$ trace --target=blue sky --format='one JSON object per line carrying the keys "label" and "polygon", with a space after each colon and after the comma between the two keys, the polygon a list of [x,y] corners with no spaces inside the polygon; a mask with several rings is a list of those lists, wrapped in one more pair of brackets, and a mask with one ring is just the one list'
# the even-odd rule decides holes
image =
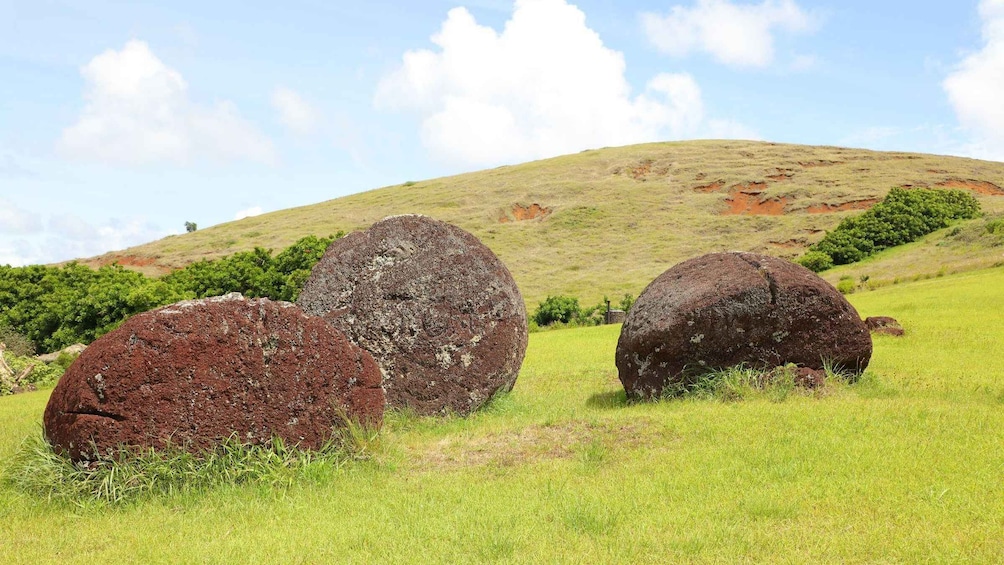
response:
{"label": "blue sky", "polygon": [[649,141],[724,137],[939,153],[1004,161],[1004,22],[1004,0],[946,2],[763,0],[525,0],[320,2],[142,2],[0,1],[0,264],[43,263],[94,255],[182,232],[187,220],[206,227],[244,216],[323,201],[367,189],[601,147]]}

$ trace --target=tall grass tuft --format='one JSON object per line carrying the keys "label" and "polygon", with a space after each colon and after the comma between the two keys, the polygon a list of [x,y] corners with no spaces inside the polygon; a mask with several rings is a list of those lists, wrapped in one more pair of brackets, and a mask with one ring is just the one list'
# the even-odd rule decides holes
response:
{"label": "tall grass tuft", "polygon": [[0,471],[0,480],[32,498],[84,507],[126,504],[154,497],[204,491],[228,485],[257,484],[276,489],[287,489],[299,480],[320,480],[328,477],[351,460],[368,458],[378,446],[378,433],[363,426],[349,422],[323,447],[317,451],[290,446],[278,437],[263,445],[242,444],[236,435],[227,438],[214,449],[196,454],[171,446],[164,449],[142,448],[122,448],[112,457],[94,462],[75,463],[54,451],[40,430],[25,439],[10,461]]}
{"label": "tall grass tuft", "polygon": [[775,402],[783,402],[793,395],[818,396],[827,394],[832,387],[855,381],[854,375],[835,369],[831,364],[824,361],[825,384],[815,390],[799,385],[796,379],[797,366],[790,364],[768,370],[761,370],[742,365],[704,373],[687,382],[667,391],[666,397],[699,400],[716,399],[725,402],[733,402],[760,398]]}

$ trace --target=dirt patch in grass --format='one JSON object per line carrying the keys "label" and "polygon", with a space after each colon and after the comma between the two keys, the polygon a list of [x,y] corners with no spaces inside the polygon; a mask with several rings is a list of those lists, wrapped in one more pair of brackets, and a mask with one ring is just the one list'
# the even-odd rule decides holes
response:
{"label": "dirt patch in grass", "polygon": [[111,255],[102,258],[101,262],[103,266],[110,265],[116,263],[125,267],[146,267],[156,264],[157,257],[146,257],[134,255]]}
{"label": "dirt patch in grass", "polygon": [[1004,195],[1004,189],[997,185],[986,181],[969,179],[958,179],[956,178],[937,183],[936,186],[947,188],[966,189],[980,194],[996,196],[1000,196]]}
{"label": "dirt patch in grass", "polygon": [[814,214],[819,214],[839,212],[853,210],[862,210],[869,209],[878,202],[878,199],[865,199],[852,201],[839,204],[830,204],[826,203],[809,206],[805,209],[807,213]]}
{"label": "dirt patch in grass", "polygon": [[806,168],[812,168],[839,165],[844,163],[843,161],[823,160],[813,160],[809,161],[799,161],[798,163],[801,167]]}
{"label": "dirt patch in grass", "polygon": [[514,204],[511,210],[511,215],[503,215],[499,220],[500,223],[507,223],[513,221],[523,221],[530,220],[547,216],[551,214],[554,209],[542,206],[536,203],[527,206],[523,206],[519,204]]}
{"label": "dirt patch in grass", "polygon": [[766,182],[750,182],[745,184],[738,184],[730,187],[730,197],[725,199],[728,208],[721,213],[725,215],[783,215],[788,201],[786,197],[769,197],[765,198],[761,196],[768,186]]}
{"label": "dirt patch in grass", "polygon": [[619,167],[613,170],[614,175],[626,174],[637,181],[645,182],[651,178],[665,177],[669,174],[670,166],[664,163],[658,165],[653,159],[644,159],[633,166],[623,167]]}
{"label": "dirt patch in grass", "polygon": [[707,193],[715,192],[724,187],[724,182],[720,180],[708,184],[699,186],[693,188],[694,192]]}
{"label": "dirt patch in grass", "polygon": [[574,421],[550,425],[533,425],[517,430],[509,430],[479,437],[449,437],[428,445],[408,449],[408,458],[417,469],[432,471],[447,471],[486,466],[510,467],[553,459],[575,459],[587,448],[601,450],[607,453],[649,445],[655,445],[678,441],[678,437],[669,435],[657,425],[645,418],[628,422],[606,422],[602,423]]}

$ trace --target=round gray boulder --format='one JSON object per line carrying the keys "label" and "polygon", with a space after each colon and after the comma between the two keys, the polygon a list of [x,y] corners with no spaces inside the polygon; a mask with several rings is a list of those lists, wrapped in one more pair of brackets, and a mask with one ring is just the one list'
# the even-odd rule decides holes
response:
{"label": "round gray boulder", "polygon": [[321,316],[348,336],[350,340],[372,354],[381,368],[388,407],[408,408],[424,415],[450,412],[463,415],[470,414],[499,391],[509,391],[515,383],[527,346],[527,317],[522,296],[506,266],[472,234],[452,225],[417,214],[388,217],[362,232],[355,232],[332,243],[316,266],[298,298],[298,305],[310,314]]}

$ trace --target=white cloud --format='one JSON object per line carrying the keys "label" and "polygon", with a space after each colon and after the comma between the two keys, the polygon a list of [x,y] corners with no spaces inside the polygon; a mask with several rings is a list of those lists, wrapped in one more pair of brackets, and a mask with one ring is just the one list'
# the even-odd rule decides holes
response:
{"label": "white cloud", "polygon": [[242,117],[233,102],[224,100],[207,107],[189,100],[186,83],[179,72],[167,66],[151,52],[146,43],[132,39],[119,51],[110,49],[95,57],[80,70],[85,82],[85,108],[76,123],[64,130],[58,144],[60,151],[69,157],[121,164],[144,164],[164,161],[184,164],[203,158],[218,160],[244,159],[266,163],[275,162],[275,152],[271,142],[251,123]]}
{"label": "white cloud", "polygon": [[[759,4],[740,4],[724,0],[698,0],[693,7],[673,6],[668,14],[644,13],[642,17],[643,27],[650,42],[663,53],[677,57],[684,57],[695,51],[706,51],[721,63],[739,67],[763,67],[772,63],[775,57],[774,32],[779,31],[798,33],[810,31],[814,27],[813,17],[799,7],[794,0],[765,0]],[[804,68],[812,59],[796,56],[795,68]]]}
{"label": "white cloud", "polygon": [[42,262],[37,259],[37,249],[24,239],[17,239],[7,241],[0,239],[0,266],[8,265],[16,267],[32,264],[36,264]]}
{"label": "white cloud", "polygon": [[261,206],[255,206],[236,212],[233,220],[240,220],[248,217],[252,217],[256,216],[261,215],[263,211]]}
{"label": "white cloud", "polygon": [[0,234],[29,234],[38,232],[42,230],[42,224],[39,214],[19,208],[15,203],[7,199],[0,197]]}
{"label": "white cloud", "polygon": [[317,126],[318,118],[318,112],[296,92],[291,89],[280,86],[273,91],[271,101],[274,109],[278,112],[280,122],[292,132],[303,135],[313,132]]}
{"label": "white cloud", "polygon": [[382,79],[374,99],[376,107],[390,110],[411,109],[423,116],[422,141],[437,159],[478,166],[520,161],[574,152],[593,147],[619,145],[682,137],[699,131],[704,121],[700,88],[689,74],[659,74],[649,81],[643,93],[634,96],[625,77],[624,55],[605,46],[598,34],[587,26],[584,13],[562,0],[517,0],[511,17],[501,33],[479,24],[465,8],[451,9],[439,32],[430,38],[438,50],[419,49],[404,53],[402,66]]}
{"label": "white cloud", "polygon": [[100,225],[94,225],[73,214],[56,214],[49,217],[44,229],[16,239],[0,239],[0,265],[21,266],[31,264],[45,264],[95,256],[114,250],[119,250],[156,240],[175,232],[161,229],[140,216],[123,220],[113,218]]}
{"label": "white cloud", "polygon": [[984,44],[982,49],[967,56],[944,81],[943,85],[961,125],[973,134],[973,139],[965,148],[966,153],[979,158],[1004,160],[1004,104],[1001,99],[1004,88],[1004,0],[983,0],[979,5]]}

